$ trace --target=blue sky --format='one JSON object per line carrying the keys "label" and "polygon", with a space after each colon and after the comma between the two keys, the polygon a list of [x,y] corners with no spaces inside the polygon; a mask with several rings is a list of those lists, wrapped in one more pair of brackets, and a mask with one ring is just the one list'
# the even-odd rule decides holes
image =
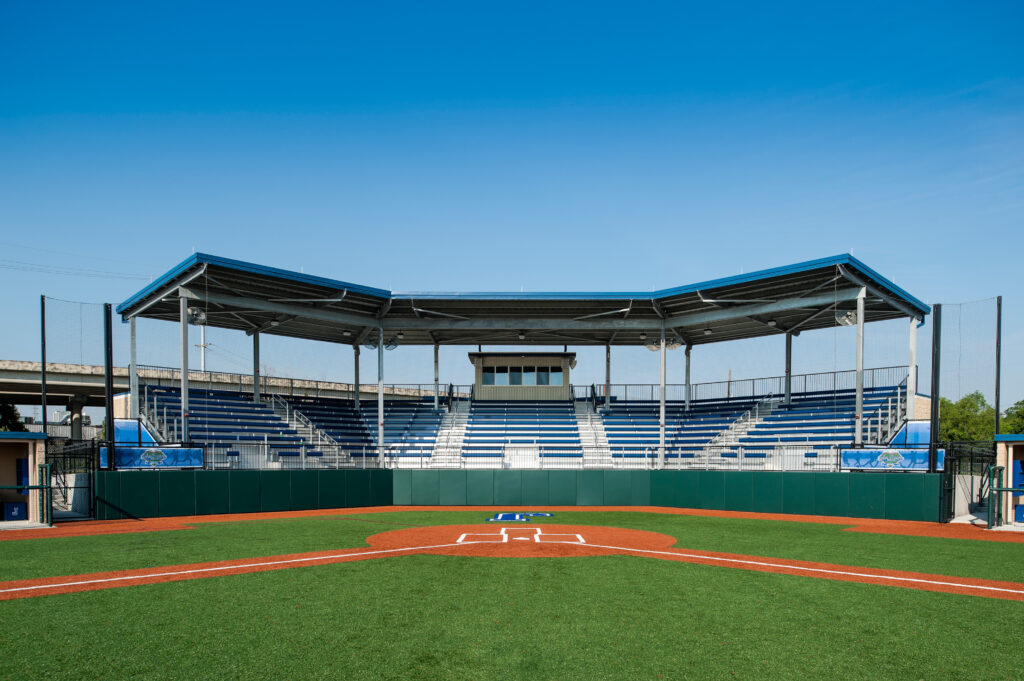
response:
{"label": "blue sky", "polygon": [[[950,303],[1004,294],[1004,401],[1024,398],[1024,316],[1018,265],[1024,190],[1024,8],[1018,3],[860,3],[836,8],[811,4],[431,3],[59,4],[9,2],[0,7],[0,283],[4,310],[16,330],[0,337],[0,358],[36,358],[38,295],[115,304],[196,250],[398,290],[581,290],[661,288],[849,251],[923,300]],[[751,347],[707,349],[694,371],[702,380],[779,371],[781,339]],[[351,359],[340,349],[268,344],[271,367],[299,375],[351,378]],[[797,370],[814,371],[853,366],[847,336],[824,331],[797,341]],[[403,349],[389,355],[390,380],[430,381],[429,350]],[[656,355],[621,350],[616,381],[656,381]],[[898,362],[906,353],[905,327],[879,330],[868,364]],[[222,336],[210,363],[242,370],[245,340]],[[959,330],[958,362],[968,364],[988,337],[974,327]],[[152,330],[151,363],[173,362],[173,330]],[[444,367],[453,378],[469,380],[464,350],[444,350]],[[959,369],[958,384],[985,388],[985,368]],[[601,358],[581,355],[581,380],[600,376]],[[61,274],[34,271],[36,264],[92,271]]]}

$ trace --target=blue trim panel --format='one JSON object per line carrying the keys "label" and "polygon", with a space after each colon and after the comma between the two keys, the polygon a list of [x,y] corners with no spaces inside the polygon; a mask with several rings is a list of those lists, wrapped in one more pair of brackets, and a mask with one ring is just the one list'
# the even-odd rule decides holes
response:
{"label": "blue trim panel", "polygon": [[0,432],[0,440],[41,440],[46,439],[46,434],[39,432]]}
{"label": "blue trim panel", "polygon": [[999,434],[994,437],[996,442],[1024,442],[1024,434]]}
{"label": "blue trim panel", "polygon": [[429,300],[460,299],[483,300],[656,300],[704,290],[751,282],[782,275],[798,273],[839,265],[848,265],[867,277],[872,283],[893,293],[895,297],[900,298],[925,315],[930,314],[930,307],[894,284],[849,254],[843,254],[774,268],[677,287],[650,292],[532,292],[528,293],[506,292],[469,292],[463,293],[441,292],[410,292],[394,293],[393,298],[401,300],[416,299]]}
{"label": "blue trim panel", "polygon": [[351,292],[384,299],[390,298],[391,292],[386,290],[363,286],[342,281],[236,260],[200,253],[196,253],[118,306],[115,311],[120,315],[153,293],[171,283],[177,278],[194,267],[205,264],[261,275],[266,275],[300,283],[308,284],[341,290],[347,289]]}
{"label": "blue trim panel", "polygon": [[866,277],[871,283],[889,291],[924,315],[930,314],[930,307],[848,254],[834,256],[666,289],[648,292],[394,292],[306,274],[200,253],[196,253],[118,306],[116,312],[121,315],[153,293],[171,283],[177,278],[194,267],[207,264],[250,273],[275,277],[297,282],[339,289],[347,289],[355,293],[386,299],[405,300],[472,300],[476,301],[521,300],[639,300],[650,301],[707,290],[840,265],[847,265]]}

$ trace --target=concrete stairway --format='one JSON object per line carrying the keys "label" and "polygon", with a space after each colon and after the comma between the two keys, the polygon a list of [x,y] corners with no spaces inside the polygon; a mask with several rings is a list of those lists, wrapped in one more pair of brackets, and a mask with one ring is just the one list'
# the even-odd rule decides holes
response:
{"label": "concrete stairway", "polygon": [[293,428],[298,435],[308,447],[335,446],[339,444],[327,433],[316,426],[307,416],[284,400],[276,395],[271,394],[264,398],[264,403],[273,410],[276,416]]}
{"label": "concrete stairway", "polygon": [[602,418],[590,410],[588,402],[583,401],[575,401],[575,413],[583,454],[583,467],[588,468],[611,468],[613,465],[608,441]]}
{"label": "concrete stairway", "polygon": [[723,448],[736,447],[741,446],[740,438],[744,437],[774,411],[782,402],[778,399],[768,399],[760,402],[746,412],[735,421],[724,431],[707,443],[705,453],[712,451],[719,451]]}
{"label": "concrete stairway", "polygon": [[446,413],[441,422],[431,458],[431,466],[435,468],[462,468],[463,464],[461,452],[470,412],[470,402],[466,400],[457,400],[453,402],[451,411]]}

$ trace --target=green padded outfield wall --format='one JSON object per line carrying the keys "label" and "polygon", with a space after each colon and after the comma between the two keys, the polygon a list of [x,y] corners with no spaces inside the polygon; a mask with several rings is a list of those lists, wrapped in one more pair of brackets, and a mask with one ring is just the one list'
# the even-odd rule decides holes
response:
{"label": "green padded outfield wall", "polygon": [[201,471],[101,471],[96,474],[97,518],[106,519],[397,505],[452,506],[475,505],[514,507],[533,506],[651,506],[929,521],[939,521],[940,474],[880,473],[708,471],[534,470],[441,470]]}
{"label": "green padded outfield wall", "polygon": [[425,470],[395,470],[394,475],[394,505],[491,505],[512,507],[553,505],[656,506],[775,513],[939,521],[940,474],[888,473],[704,471],[538,470]]}
{"label": "green padded outfield wall", "polygon": [[258,471],[254,470],[216,471],[191,471],[100,471],[96,473],[96,510],[98,519],[114,519],[337,508],[392,505],[393,491],[392,470],[330,470]]}

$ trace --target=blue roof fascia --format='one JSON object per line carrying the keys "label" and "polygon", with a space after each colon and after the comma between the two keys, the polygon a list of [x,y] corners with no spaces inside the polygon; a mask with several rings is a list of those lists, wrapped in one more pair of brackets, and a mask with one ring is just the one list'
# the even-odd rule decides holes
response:
{"label": "blue roof fascia", "polygon": [[999,434],[994,437],[996,442],[1024,442],[1024,434]]}
{"label": "blue roof fascia", "polygon": [[926,315],[930,314],[931,310],[930,306],[922,301],[913,296],[890,280],[875,271],[856,258],[851,255],[847,254],[841,257],[847,258],[848,263],[870,278],[874,284],[882,286],[903,299],[908,303]]}
{"label": "blue roof fascia", "polygon": [[249,273],[272,276],[300,283],[315,285],[386,299],[391,297],[390,291],[302,273],[201,253],[195,253],[154,282],[118,306],[116,311],[120,314],[158,290],[173,282],[175,278],[197,265],[208,264]]}
{"label": "blue roof fascia", "polygon": [[657,292],[401,292],[392,294],[395,300],[411,300],[415,299],[434,300],[444,299],[449,300],[457,299],[478,300],[630,300],[652,300]]}
{"label": "blue roof fascia", "polygon": [[531,292],[527,293],[511,292],[406,292],[393,294],[394,299],[436,299],[510,300],[654,300],[737,284],[747,283],[782,275],[798,273],[842,264],[851,266],[870,279],[872,283],[888,290],[905,301],[925,315],[930,314],[930,307],[917,299],[849,254],[843,254],[764,270],[677,287],[648,292]]}
{"label": "blue roof fascia", "polygon": [[850,265],[869,278],[872,283],[887,289],[926,315],[930,313],[930,307],[917,299],[849,254],[843,254],[780,267],[767,269],[739,275],[658,291],[655,296],[659,298],[691,293],[701,290],[710,289],[751,282],[776,276],[798,273],[838,265]]}
{"label": "blue roof fascia", "polygon": [[182,274],[190,269],[198,263],[198,259],[201,254],[195,253],[183,261],[153,282],[118,305],[115,310],[116,314],[121,314],[168,284]]}
{"label": "blue roof fascia", "polygon": [[908,293],[849,254],[844,254],[677,287],[646,292],[394,292],[350,283],[201,253],[196,253],[118,306],[117,313],[122,314],[155,292],[171,283],[183,273],[200,264],[209,264],[240,271],[277,277],[297,282],[350,291],[383,299],[410,300],[416,299],[435,300],[456,300],[461,299],[479,301],[524,300],[654,300],[733,285],[753,282],[773,277],[840,265],[848,265],[867,277],[871,283],[891,292],[925,315],[930,314],[930,307]]}
{"label": "blue roof fascia", "polygon": [[0,432],[0,440],[42,440],[46,439],[46,434],[39,432]]}

